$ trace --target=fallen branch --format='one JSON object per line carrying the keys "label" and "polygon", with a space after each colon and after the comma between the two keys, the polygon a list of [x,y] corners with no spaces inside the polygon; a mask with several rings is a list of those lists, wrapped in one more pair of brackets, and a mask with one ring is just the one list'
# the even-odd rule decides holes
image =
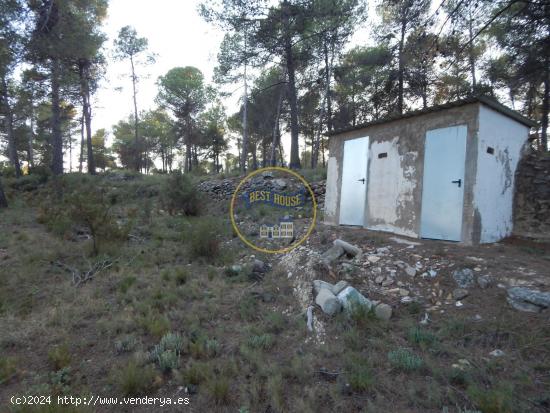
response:
{"label": "fallen branch", "polygon": [[83,272],[62,262],[58,261],[51,262],[51,264],[55,265],[63,269],[71,274],[72,278],[72,282],[74,286],[78,286],[81,284],[91,280],[95,275],[111,267],[114,263],[118,261],[118,259],[113,261],[107,260],[97,262],[93,264],[89,264],[89,268],[87,271]]}

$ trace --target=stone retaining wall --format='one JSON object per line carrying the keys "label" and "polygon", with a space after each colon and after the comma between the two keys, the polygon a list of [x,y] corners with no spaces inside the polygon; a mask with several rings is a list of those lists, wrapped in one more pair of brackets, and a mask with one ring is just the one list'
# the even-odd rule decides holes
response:
{"label": "stone retaining wall", "polygon": [[514,205],[514,235],[539,239],[550,240],[550,154],[534,154],[532,153],[525,156],[519,163],[516,173],[516,189]]}

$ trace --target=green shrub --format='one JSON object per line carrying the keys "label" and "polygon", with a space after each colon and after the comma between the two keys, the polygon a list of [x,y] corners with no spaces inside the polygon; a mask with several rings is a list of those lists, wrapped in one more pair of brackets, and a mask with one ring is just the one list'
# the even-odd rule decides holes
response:
{"label": "green shrub", "polygon": [[248,294],[241,299],[239,303],[239,313],[241,318],[245,321],[255,321],[258,317],[258,303],[256,298],[252,295]]}
{"label": "green shrub", "polygon": [[160,369],[163,373],[167,373],[178,368],[180,360],[179,355],[175,351],[171,350],[166,350],[158,355],[157,360],[158,365]]}
{"label": "green shrub", "polygon": [[274,337],[270,334],[263,334],[261,335],[254,335],[250,336],[247,342],[248,346],[252,348],[258,348],[263,350],[267,350],[273,347],[275,342]]}
{"label": "green shrub", "polygon": [[182,285],[186,283],[188,279],[189,275],[188,270],[182,267],[180,267],[175,269],[174,274],[174,280],[177,285]]}
{"label": "green shrub", "polygon": [[178,172],[173,172],[166,181],[162,191],[161,201],[164,208],[172,215],[179,212],[189,216],[195,216],[200,214],[202,204],[201,195],[189,176]]}
{"label": "green shrub", "polygon": [[181,375],[181,379],[185,385],[189,385],[187,384],[197,385],[203,382],[206,378],[207,374],[206,375],[207,368],[205,364],[193,361],[191,361],[187,367]]}
{"label": "green shrub", "polygon": [[193,258],[207,258],[214,261],[220,255],[220,222],[211,218],[206,219],[199,219],[193,220],[192,224],[188,226],[186,233],[184,237],[188,241],[190,253]]}
{"label": "green shrub", "polygon": [[468,395],[477,408],[484,413],[510,413],[513,411],[512,406],[512,395],[514,394],[513,389],[507,388],[497,388],[486,390],[481,389],[477,386],[470,386],[467,390]]}
{"label": "green shrub", "polygon": [[264,318],[266,325],[266,331],[276,334],[281,333],[284,329],[286,324],[286,320],[284,316],[281,312],[275,311],[268,312]]}
{"label": "green shrub", "polygon": [[152,368],[148,366],[143,367],[139,366],[133,361],[117,373],[116,379],[121,393],[125,396],[137,396],[145,394],[149,391],[153,390],[153,385],[155,374]]}
{"label": "green shrub", "polygon": [[11,357],[0,356],[0,385],[5,383],[9,381],[16,373],[16,360]]}
{"label": "green shrub", "polygon": [[118,287],[119,291],[123,293],[126,293],[129,289],[137,280],[138,279],[134,276],[130,275],[125,277],[119,282]]}
{"label": "green shrub", "polygon": [[409,329],[407,336],[409,342],[423,346],[429,346],[433,344],[433,343],[437,341],[437,337],[432,333],[418,327],[413,327]]}
{"label": "green shrub", "polygon": [[162,372],[167,373],[178,368],[181,354],[185,351],[186,345],[184,337],[177,333],[168,333],[163,336],[158,345],[156,345],[150,353],[150,359],[157,363]]}
{"label": "green shrub", "polygon": [[226,377],[222,376],[214,376],[209,379],[206,384],[206,387],[209,395],[215,404],[220,405],[225,405],[229,404],[230,400],[230,390],[229,381]]}
{"label": "green shrub", "polygon": [[48,351],[48,359],[54,370],[60,370],[66,367],[68,367],[71,361],[71,355],[68,346],[64,344],[65,345],[56,346]]}
{"label": "green shrub", "polygon": [[346,364],[347,378],[350,385],[353,390],[360,392],[368,390],[372,386],[374,379],[371,370],[368,365],[368,361],[361,356],[352,354],[348,359]]}
{"label": "green shrub", "polygon": [[138,342],[134,336],[128,335],[127,335],[115,341],[115,349],[117,353],[125,353],[133,351],[136,347],[138,343]]}
{"label": "green shrub", "polygon": [[403,371],[412,371],[420,369],[423,365],[423,360],[418,356],[408,350],[404,348],[399,348],[399,349],[388,352],[388,359],[392,367],[396,368]]}
{"label": "green shrub", "polygon": [[171,326],[170,321],[166,318],[159,315],[151,314],[141,319],[141,324],[145,329],[148,333],[156,337],[161,337],[168,332]]}

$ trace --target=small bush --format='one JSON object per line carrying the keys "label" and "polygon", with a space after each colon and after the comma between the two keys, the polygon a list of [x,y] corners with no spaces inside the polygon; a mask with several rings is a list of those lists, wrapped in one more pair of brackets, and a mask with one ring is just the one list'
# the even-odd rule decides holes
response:
{"label": "small bush", "polygon": [[198,219],[193,221],[192,225],[189,226],[186,236],[189,243],[189,247],[190,253],[193,258],[207,258],[211,260],[218,258],[220,251],[220,223],[216,220],[208,219]]}
{"label": "small bush", "polygon": [[264,334],[260,335],[254,335],[249,338],[247,344],[252,348],[256,348],[264,350],[267,350],[273,347],[275,342],[274,337],[270,334]]}
{"label": "small bush", "polygon": [[391,365],[395,368],[404,371],[412,371],[420,369],[423,365],[423,360],[415,354],[404,348],[399,348],[399,349],[388,352],[388,359]]}
{"label": "small bush", "polygon": [[266,324],[266,330],[271,333],[277,334],[282,332],[284,329],[286,324],[286,320],[282,313],[275,311],[270,311],[264,318]]}
{"label": "small bush", "polygon": [[134,276],[125,276],[119,283],[118,286],[119,291],[125,294],[129,289],[137,280],[138,279]]}
{"label": "small bush", "polygon": [[150,335],[157,337],[161,337],[168,332],[171,326],[169,320],[162,316],[158,315],[149,315],[141,320],[141,324]]}
{"label": "small bush", "polygon": [[172,350],[166,350],[158,355],[157,360],[158,365],[160,369],[163,373],[167,373],[178,368],[180,359],[178,354]]}
{"label": "small bush", "polygon": [[16,360],[11,357],[0,356],[0,385],[5,383],[9,381],[16,373]]}
{"label": "small bush", "polygon": [[409,342],[423,346],[429,346],[437,341],[437,337],[432,333],[428,331],[422,329],[418,327],[414,327],[409,329],[407,337]]}
{"label": "small bush", "polygon": [[180,355],[185,351],[185,341],[183,337],[176,333],[168,333],[163,336],[158,345],[156,345],[150,353],[150,359],[157,363],[162,372],[167,373],[178,368],[180,359]]}
{"label": "small bush", "polygon": [[67,345],[61,345],[53,348],[49,350],[48,355],[48,359],[53,369],[57,371],[69,366],[71,360],[71,356],[70,351]]}
{"label": "small bush", "polygon": [[189,275],[187,269],[180,267],[174,271],[174,280],[177,285],[182,285],[186,283],[188,279]]}
{"label": "small bush", "polygon": [[498,388],[486,390],[481,389],[477,386],[470,386],[467,391],[470,398],[479,410],[484,413],[509,413],[513,412],[511,395],[514,395],[513,389],[505,388]]}
{"label": "small bush", "polygon": [[241,318],[245,321],[253,321],[257,319],[258,315],[258,303],[255,297],[249,294],[245,296],[240,300],[239,305],[239,313]]}
{"label": "small bush", "polygon": [[164,208],[172,215],[179,212],[189,216],[196,216],[200,214],[202,204],[201,195],[195,186],[188,175],[177,172],[170,175],[163,188],[161,201]]}
{"label": "small bush", "polygon": [[127,335],[118,340],[115,341],[115,349],[118,354],[132,352],[136,347],[138,343],[138,342],[134,336]]}
{"label": "small bush", "polygon": [[212,399],[215,404],[220,405],[225,405],[229,404],[230,400],[230,388],[228,379],[222,375],[221,377],[215,376],[208,380],[206,386],[208,393]]}
{"label": "small bush", "polygon": [[368,390],[372,386],[374,379],[371,371],[369,367],[366,359],[360,356],[353,355],[349,357],[346,368],[348,381],[351,387],[355,391],[361,392]]}
{"label": "small bush", "polygon": [[153,389],[153,384],[155,375],[153,369],[150,367],[141,367],[132,361],[117,374],[117,380],[118,386],[122,394],[126,396],[137,396],[145,394]]}
{"label": "small bush", "polygon": [[192,361],[183,372],[181,375],[181,379],[185,385],[189,385],[187,384],[197,385],[201,383],[205,380],[207,375],[206,373],[207,369],[205,365],[198,362]]}

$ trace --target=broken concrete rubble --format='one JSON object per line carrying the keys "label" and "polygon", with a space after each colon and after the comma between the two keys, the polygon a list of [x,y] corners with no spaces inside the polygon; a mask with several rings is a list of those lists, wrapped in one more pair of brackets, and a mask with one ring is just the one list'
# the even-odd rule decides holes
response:
{"label": "broken concrete rubble", "polygon": [[518,310],[529,312],[539,312],[546,308],[550,307],[550,292],[542,292],[537,290],[533,290],[523,287],[512,287],[507,290],[508,297],[506,298],[511,305]]}
{"label": "broken concrete rubble", "polygon": [[362,251],[360,248],[353,245],[340,239],[337,239],[333,241],[334,246],[338,246],[342,247],[347,254],[353,257],[360,255],[361,255]]}
{"label": "broken concrete rubble", "polygon": [[372,307],[372,302],[365,297],[358,291],[354,287],[348,286],[343,290],[339,293],[337,297],[342,305],[344,311],[349,314],[357,308],[357,306],[364,306],[369,311]]}
{"label": "broken concrete rubble", "polygon": [[341,303],[337,297],[328,289],[322,288],[317,295],[315,300],[316,304],[320,306],[323,311],[324,312],[329,315],[333,315],[340,311],[342,307]]}
{"label": "broken concrete rubble", "polygon": [[321,258],[324,263],[328,265],[335,261],[343,255],[344,255],[345,251],[341,246],[337,245],[333,245],[330,249],[326,251],[322,254]]}

